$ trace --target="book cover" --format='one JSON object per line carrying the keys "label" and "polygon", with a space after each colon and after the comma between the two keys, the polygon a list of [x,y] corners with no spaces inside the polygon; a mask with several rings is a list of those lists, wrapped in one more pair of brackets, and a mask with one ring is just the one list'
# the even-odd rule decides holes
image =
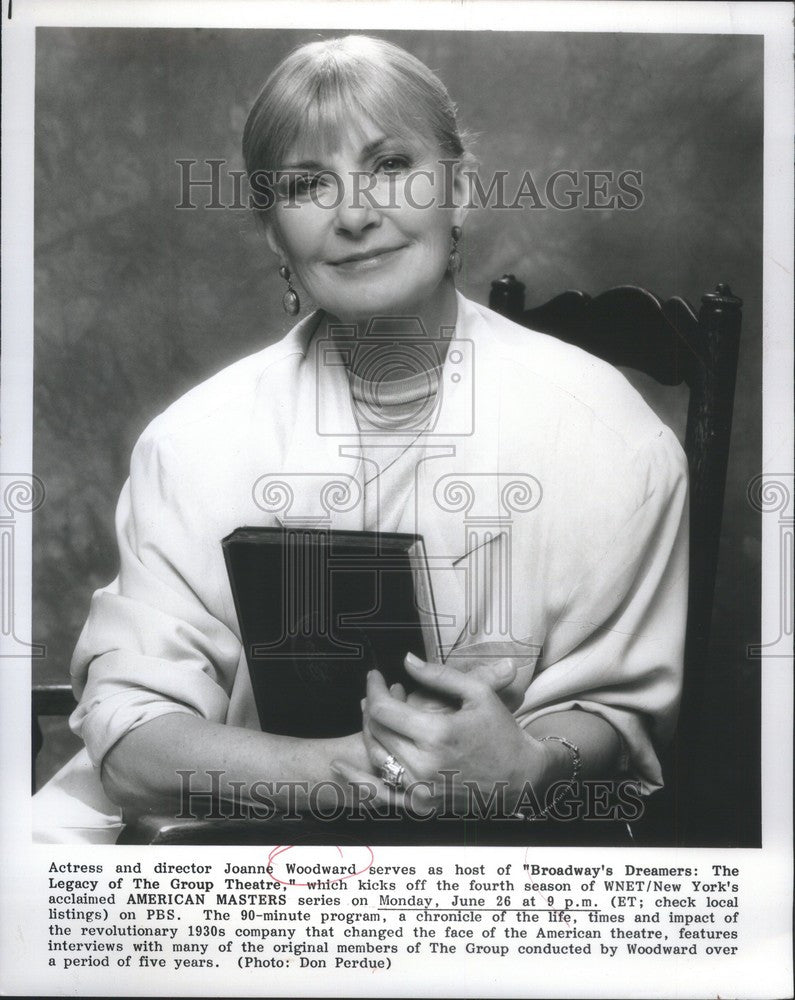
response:
{"label": "book cover", "polygon": [[360,701],[364,697],[367,671],[378,668],[389,685],[400,681],[409,692],[414,686],[402,662],[409,651],[425,660],[440,661],[440,641],[423,541],[420,535],[320,529],[248,527],[235,530],[222,544],[262,731],[301,737],[328,738],[360,731],[362,715]]}

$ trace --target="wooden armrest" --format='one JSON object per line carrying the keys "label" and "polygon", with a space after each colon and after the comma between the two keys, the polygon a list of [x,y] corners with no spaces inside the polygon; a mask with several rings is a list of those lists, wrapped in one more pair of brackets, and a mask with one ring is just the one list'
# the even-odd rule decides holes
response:
{"label": "wooden armrest", "polygon": [[71,685],[67,683],[35,684],[32,689],[32,708],[35,716],[48,715],[69,715],[73,711],[77,704]]}
{"label": "wooden armrest", "polygon": [[75,709],[77,703],[70,683],[48,683],[34,685],[32,689],[31,706],[32,761],[31,766],[31,788],[34,793],[36,789],[36,759],[43,745],[43,735],[39,721],[40,716],[67,716]]}
{"label": "wooden armrest", "polygon": [[319,845],[356,844],[364,846],[405,845],[483,846],[532,844],[537,846],[550,845],[587,844],[597,846],[630,846],[631,842],[625,824],[613,821],[571,823],[513,820],[433,820],[389,819],[351,820],[346,818],[324,821],[305,816],[298,820],[288,820],[281,817],[269,819],[181,819],[152,813],[138,816],[127,823],[117,842],[121,844],[258,846],[288,844]]}

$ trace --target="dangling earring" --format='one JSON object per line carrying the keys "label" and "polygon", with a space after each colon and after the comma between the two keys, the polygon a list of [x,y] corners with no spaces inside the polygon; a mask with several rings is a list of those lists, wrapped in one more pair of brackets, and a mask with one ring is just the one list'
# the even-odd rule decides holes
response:
{"label": "dangling earring", "polygon": [[279,267],[279,273],[282,278],[287,281],[288,288],[283,297],[282,304],[285,311],[288,315],[293,316],[297,315],[300,310],[300,301],[297,293],[293,287],[291,281],[291,273],[289,269],[285,264]]}
{"label": "dangling earring", "polygon": [[462,229],[458,226],[453,226],[451,230],[452,246],[449,254],[448,263],[448,269],[454,277],[461,270],[462,262],[461,255],[458,250],[458,244],[462,234]]}

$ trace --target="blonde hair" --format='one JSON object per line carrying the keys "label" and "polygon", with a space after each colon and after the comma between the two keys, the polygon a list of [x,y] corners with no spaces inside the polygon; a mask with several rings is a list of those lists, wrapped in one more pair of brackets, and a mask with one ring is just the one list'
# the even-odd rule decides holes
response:
{"label": "blonde hair", "polygon": [[280,170],[285,157],[297,141],[334,149],[350,127],[352,113],[362,115],[394,134],[407,137],[419,135],[437,142],[441,150],[452,159],[466,159],[465,137],[458,125],[456,109],[443,83],[425,64],[398,46],[378,38],[358,34],[305,44],[288,55],[271,73],[251,109],[243,132],[243,153],[248,174]]}

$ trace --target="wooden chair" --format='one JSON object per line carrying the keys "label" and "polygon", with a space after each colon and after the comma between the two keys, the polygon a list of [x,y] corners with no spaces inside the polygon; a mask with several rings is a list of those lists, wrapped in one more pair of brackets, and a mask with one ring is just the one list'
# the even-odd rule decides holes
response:
{"label": "wooden chair", "polygon": [[703,296],[698,315],[684,299],[676,297],[664,302],[639,286],[619,286],[593,297],[578,291],[568,291],[535,308],[525,309],[525,286],[511,274],[492,282],[489,304],[492,309],[528,328],[547,333],[581,348],[618,367],[638,370],[666,387],[685,383],[689,390],[684,448],[687,457],[690,482],[690,566],[684,685],[677,735],[672,746],[662,754],[666,788],[648,799],[646,816],[637,829],[644,843],[685,844],[698,824],[699,799],[691,765],[709,736],[701,723],[705,704],[709,641],[731,429],[741,323],[741,302],[725,283]]}
{"label": "wooden chair", "polygon": [[32,791],[36,792],[36,765],[37,757],[43,745],[44,738],[41,726],[41,718],[52,716],[69,716],[76,706],[76,702],[70,683],[50,683],[48,684],[34,684],[32,691],[32,725],[31,729],[32,743],[32,758],[31,775]]}
{"label": "wooden chair", "polygon": [[[698,316],[686,301],[677,297],[663,303],[651,293],[635,286],[618,286],[595,297],[569,290],[536,308],[524,309],[525,286],[510,274],[492,282],[489,307],[520,324],[573,343],[616,366],[639,370],[665,386],[687,385],[689,392],[685,445],[690,477],[690,570],[684,689],[677,738],[662,758],[667,787],[650,798],[645,815],[635,831],[636,842],[647,844],[686,844],[699,815],[690,760],[707,737],[700,725],[707,671],[707,658],[731,427],[741,319],[741,302],[724,283],[703,297]],[[221,818],[187,821],[152,815],[139,817],[124,830],[119,843],[270,843],[300,836],[304,842],[328,842],[351,833],[335,824],[304,823],[302,827],[281,822]],[[527,831],[515,823],[489,820],[490,827],[473,823],[425,825],[422,843],[526,843]],[[538,828],[533,843],[582,843],[611,845],[628,843],[625,824],[590,822],[583,836],[572,826],[557,823],[558,831]],[[69,713],[75,705],[67,684],[34,688],[34,758],[40,743],[39,714]],[[370,828],[365,842],[397,842],[388,824]]]}

